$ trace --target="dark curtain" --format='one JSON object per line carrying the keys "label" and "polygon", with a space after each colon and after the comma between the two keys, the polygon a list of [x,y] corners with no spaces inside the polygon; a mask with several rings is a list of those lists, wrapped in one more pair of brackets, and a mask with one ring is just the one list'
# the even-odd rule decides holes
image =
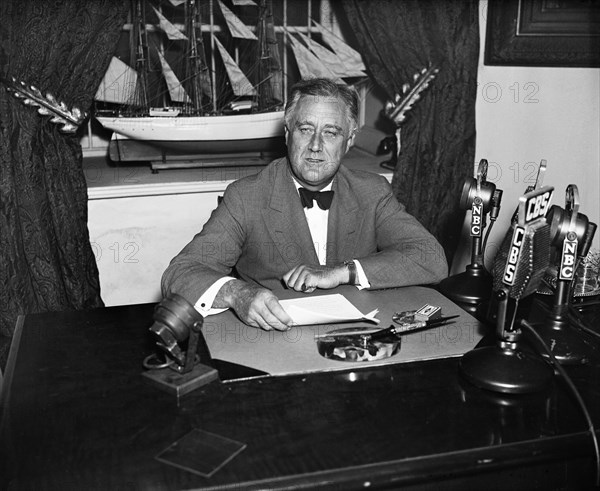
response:
{"label": "dark curtain", "polygon": [[479,49],[478,2],[462,0],[344,0],[342,4],[357,41],[365,63],[374,81],[384,89],[390,99],[401,92],[402,84],[413,82],[413,75],[432,63],[439,68],[439,73],[409,112],[406,120],[401,124],[401,149],[392,184],[396,196],[440,241],[450,262],[457,246],[464,214],[458,207],[461,189],[466,178],[473,175],[475,142],[475,106]]}
{"label": "dark curtain", "polygon": [[[1,188],[0,237],[0,333],[4,339],[0,361],[5,362],[7,344],[19,314],[57,310],[82,309],[102,306],[97,268],[90,244],[87,223],[87,189],[82,167],[82,152],[78,137],[61,133],[58,125],[51,123],[48,117],[38,115],[35,107],[27,107],[7,92],[5,84],[0,83],[0,182]],[[0,5],[0,76],[5,80],[11,77],[40,89],[43,94],[50,93],[70,109],[74,106],[89,112],[93,97],[107,67],[126,18],[127,2],[119,0],[65,0],[59,1],[37,0],[1,0]]]}

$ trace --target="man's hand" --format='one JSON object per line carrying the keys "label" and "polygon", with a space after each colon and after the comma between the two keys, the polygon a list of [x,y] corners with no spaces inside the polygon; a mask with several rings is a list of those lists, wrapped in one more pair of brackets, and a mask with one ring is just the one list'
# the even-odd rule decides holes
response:
{"label": "man's hand", "polygon": [[283,276],[283,280],[288,287],[298,291],[309,293],[313,291],[317,288],[328,289],[334,288],[341,284],[345,284],[349,282],[349,271],[347,265],[331,266],[319,266],[299,265],[288,272]]}
{"label": "man's hand", "polygon": [[222,308],[232,308],[240,318],[244,322],[250,326],[259,327],[266,330],[287,330],[293,321],[281,306],[276,296],[268,289],[239,280],[233,280],[228,282],[222,287],[214,301],[213,307]]}

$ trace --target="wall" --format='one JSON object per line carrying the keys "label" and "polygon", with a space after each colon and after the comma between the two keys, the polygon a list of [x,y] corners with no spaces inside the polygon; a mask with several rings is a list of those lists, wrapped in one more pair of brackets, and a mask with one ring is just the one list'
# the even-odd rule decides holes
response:
{"label": "wall", "polygon": [[[568,184],[576,184],[580,195],[580,211],[596,224],[600,224],[600,68],[503,67],[482,65],[487,13],[487,1],[480,2],[481,52],[478,71],[478,90],[476,106],[477,135],[475,168],[481,158],[489,160],[488,180],[504,191],[501,214],[488,240],[487,262],[491,260],[507,229],[519,197],[535,177],[540,160],[547,159],[547,169],[543,184],[555,187],[553,203],[565,208],[565,190]],[[453,265],[452,273],[461,272],[470,259],[470,245],[466,241]],[[600,231],[595,237],[593,248],[600,248]]]}
{"label": "wall", "polygon": [[126,197],[96,198],[97,190],[90,190],[91,197],[88,207],[90,240],[99,270],[102,299],[107,306],[155,302],[161,299],[160,278],[170,261],[193,237],[202,227],[217,204],[217,196],[221,194],[228,183],[224,182],[218,192],[204,192],[197,190],[182,193],[177,190],[177,186],[163,186],[161,193]]}
{"label": "wall", "polygon": [[[364,102],[361,106],[361,127],[355,139],[355,145],[365,151],[373,155],[377,155],[380,142],[387,136],[393,135],[395,131],[395,127],[386,117],[382,115],[382,110],[387,99],[385,92],[371,81],[367,80],[358,86],[359,94]],[[390,153],[381,154],[380,162],[388,160],[391,156]]]}

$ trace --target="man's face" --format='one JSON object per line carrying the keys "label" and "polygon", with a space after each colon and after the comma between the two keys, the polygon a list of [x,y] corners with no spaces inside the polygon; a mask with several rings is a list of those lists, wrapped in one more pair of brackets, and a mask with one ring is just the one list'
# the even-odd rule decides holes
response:
{"label": "man's face", "polygon": [[343,102],[334,97],[302,96],[297,103],[285,133],[289,159],[292,171],[297,180],[310,190],[320,190],[330,182],[338,171],[342,158],[350,148],[353,137],[346,107]]}

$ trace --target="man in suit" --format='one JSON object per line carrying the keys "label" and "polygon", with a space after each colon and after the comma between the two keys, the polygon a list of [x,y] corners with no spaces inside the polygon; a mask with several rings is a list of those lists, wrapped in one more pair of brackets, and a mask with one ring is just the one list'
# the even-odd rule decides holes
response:
{"label": "man in suit", "polygon": [[285,287],[309,293],[317,288],[328,289],[343,284],[353,284],[360,288],[384,288],[437,282],[447,276],[447,264],[442,248],[432,235],[397,202],[386,179],[374,173],[348,170],[340,162],[351,146],[357,129],[358,111],[358,96],[355,90],[326,79],[301,81],[294,86],[285,110],[285,133],[288,156],[274,161],[258,174],[241,179],[228,186],[221,202],[201,231],[171,262],[162,279],[163,294],[179,293],[205,316],[231,307],[246,324],[267,329],[287,329],[292,321],[278,302],[276,291]]}

